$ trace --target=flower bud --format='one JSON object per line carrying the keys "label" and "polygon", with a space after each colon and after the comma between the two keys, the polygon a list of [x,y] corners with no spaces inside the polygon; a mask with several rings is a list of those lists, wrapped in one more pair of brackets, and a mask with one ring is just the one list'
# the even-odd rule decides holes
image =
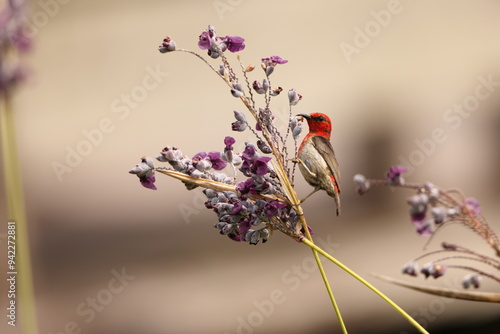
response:
{"label": "flower bud", "polygon": [[219,68],[218,73],[222,76],[224,76],[226,72],[226,70],[224,66],[225,65],[220,65]]}
{"label": "flower bud", "polygon": [[259,94],[263,94],[266,93],[267,90],[264,88],[262,83],[256,80],[255,80],[252,85],[253,89]]}
{"label": "flower bud", "polygon": [[240,91],[235,89],[231,89],[231,94],[234,96],[232,97],[240,98],[238,97],[242,97],[244,96],[243,92]]}
{"label": "flower bud", "polygon": [[289,90],[288,95],[290,105],[293,106],[297,105],[298,103],[302,98],[302,96],[296,92],[294,88],[293,88]]}
{"label": "flower bud", "polygon": [[257,230],[249,230],[245,235],[245,241],[249,242],[249,244],[254,245],[255,245],[259,242],[260,238],[260,232]]}
{"label": "flower bud", "polygon": [[431,209],[431,213],[434,218],[434,222],[437,224],[442,224],[447,216],[447,208],[443,207],[444,206],[440,206],[438,207],[434,207]]}
{"label": "flower bud", "polygon": [[245,114],[239,111],[235,110],[233,110],[235,118],[238,121],[247,123],[245,122],[247,122]]}
{"label": "flower bud", "polygon": [[247,123],[245,122],[237,121],[232,123],[231,122],[232,130],[235,131],[241,132],[244,131],[247,127]]}
{"label": "flower bud", "polygon": [[264,64],[263,68],[265,67],[265,70],[266,76],[270,76],[273,72],[274,70],[274,66],[266,66]]}
{"label": "flower bud", "polygon": [[265,91],[269,90],[270,84],[268,79],[266,78],[264,78],[262,84],[262,86]]}
{"label": "flower bud", "polygon": [[159,50],[161,53],[165,53],[173,51],[175,51],[176,47],[176,45],[174,41],[168,36],[163,40],[163,43],[159,46]]}
{"label": "flower bud", "polygon": [[207,159],[202,159],[195,163],[195,166],[199,171],[204,172],[208,170],[212,167],[212,163]]}
{"label": "flower bud", "polygon": [[293,128],[292,133],[294,140],[297,140],[303,129],[302,124],[303,123],[299,123]]}
{"label": "flower bud", "polygon": [[261,140],[258,140],[257,143],[258,148],[265,154],[269,154],[273,152],[272,151],[270,147],[269,147],[267,143]]}
{"label": "flower bud", "polygon": [[278,87],[276,88],[272,90],[271,89],[270,95],[272,96],[276,96],[280,94],[283,89],[284,88]]}

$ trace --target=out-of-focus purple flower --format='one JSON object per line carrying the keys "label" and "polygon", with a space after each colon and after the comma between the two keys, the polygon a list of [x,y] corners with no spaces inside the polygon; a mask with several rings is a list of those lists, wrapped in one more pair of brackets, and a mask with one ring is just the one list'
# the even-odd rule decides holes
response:
{"label": "out-of-focus purple flower", "polygon": [[402,273],[405,274],[412,276],[417,276],[418,270],[418,265],[416,262],[412,261],[405,264],[402,269]]}
{"label": "out-of-focus purple flower", "polygon": [[416,228],[417,234],[425,236],[429,236],[434,234],[434,230],[435,224],[433,219],[427,219],[429,220],[421,221],[417,221],[413,222],[413,223]]}
{"label": "out-of-focus purple flower", "polygon": [[462,281],[462,284],[465,289],[467,289],[471,286],[472,286],[477,289],[478,288],[479,288],[481,280],[481,276],[476,273],[472,273],[474,274],[469,274],[464,277]]}
{"label": "out-of-focus purple flower", "polygon": [[356,174],[353,179],[353,180],[356,185],[356,192],[360,195],[362,195],[367,192],[370,188],[370,182],[366,179],[364,175],[360,174]]}
{"label": "out-of-focus purple flower", "polygon": [[473,216],[477,216],[480,215],[481,211],[480,203],[479,202],[476,198],[470,197],[465,199],[465,204],[467,208]]}
{"label": "out-of-focus purple flower", "polygon": [[437,278],[444,275],[446,271],[446,266],[442,265],[431,262],[426,264],[422,267],[421,272],[427,279],[430,275],[431,276],[436,279]]}
{"label": "out-of-focus purple flower", "polygon": [[206,30],[204,31],[203,31],[199,37],[198,45],[200,49],[205,50],[207,50],[211,48],[212,43],[212,39],[210,36],[209,32]]}
{"label": "out-of-focus purple flower", "polygon": [[141,163],[136,165],[134,168],[129,171],[129,173],[134,174],[138,176],[141,184],[145,187],[149,189],[155,190],[157,189],[154,184],[155,180],[154,169],[154,164],[153,160],[149,157],[141,157]]}
{"label": "out-of-focus purple flower", "polygon": [[245,45],[244,43],[245,39],[241,37],[237,36],[227,36],[222,38],[221,43],[225,44],[225,45],[229,51],[234,53],[237,52],[241,51],[245,49]]}
{"label": "out-of-focus purple flower", "polygon": [[409,212],[410,212],[412,222],[420,222],[424,220],[426,216],[427,207],[428,201],[429,199],[427,195],[422,193],[421,193],[411,196],[407,201],[407,202],[410,206]]}
{"label": "out-of-focus purple flower", "polygon": [[404,185],[404,179],[401,175],[401,174],[407,172],[409,169],[407,167],[401,166],[391,166],[388,173],[387,174],[387,179],[389,183],[389,184],[396,185]]}

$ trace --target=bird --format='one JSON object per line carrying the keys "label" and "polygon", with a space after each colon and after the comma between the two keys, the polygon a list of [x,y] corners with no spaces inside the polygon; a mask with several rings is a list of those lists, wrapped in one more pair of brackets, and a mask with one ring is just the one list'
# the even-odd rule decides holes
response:
{"label": "bird", "polygon": [[326,191],[328,195],[334,199],[337,208],[336,212],[338,217],[341,211],[340,198],[340,176],[339,165],[336,159],[334,151],[330,141],[332,127],[330,118],[326,114],[320,113],[313,113],[309,114],[296,114],[307,121],[309,129],[309,133],[305,136],[298,149],[295,161],[299,164],[299,168],[304,178],[315,189],[307,196],[300,201],[303,202],[313,194],[320,190]]}

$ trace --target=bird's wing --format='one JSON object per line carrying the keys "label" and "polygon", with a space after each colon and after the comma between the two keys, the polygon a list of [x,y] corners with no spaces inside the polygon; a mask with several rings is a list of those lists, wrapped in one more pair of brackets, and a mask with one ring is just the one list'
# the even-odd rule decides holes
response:
{"label": "bird's wing", "polygon": [[330,171],[334,177],[337,188],[340,193],[340,172],[339,165],[335,157],[334,151],[332,146],[329,140],[322,136],[314,136],[311,138],[314,145],[324,158],[328,166]]}

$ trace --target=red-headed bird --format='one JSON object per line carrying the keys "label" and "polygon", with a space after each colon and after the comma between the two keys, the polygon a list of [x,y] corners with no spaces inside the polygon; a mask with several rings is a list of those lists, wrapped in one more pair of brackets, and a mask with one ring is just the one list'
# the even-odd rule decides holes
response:
{"label": "red-headed bird", "polygon": [[306,119],[309,127],[309,132],[305,137],[299,147],[297,155],[300,170],[303,176],[308,183],[315,188],[313,192],[303,199],[302,202],[310,196],[319,190],[325,190],[329,196],[334,198],[337,208],[337,215],[339,215],[341,210],[340,201],[340,177],[339,166],[334,151],[330,142],[330,137],[332,128],[330,119],[327,115],[320,113],[314,113],[310,114],[299,114],[296,116],[301,116]]}

